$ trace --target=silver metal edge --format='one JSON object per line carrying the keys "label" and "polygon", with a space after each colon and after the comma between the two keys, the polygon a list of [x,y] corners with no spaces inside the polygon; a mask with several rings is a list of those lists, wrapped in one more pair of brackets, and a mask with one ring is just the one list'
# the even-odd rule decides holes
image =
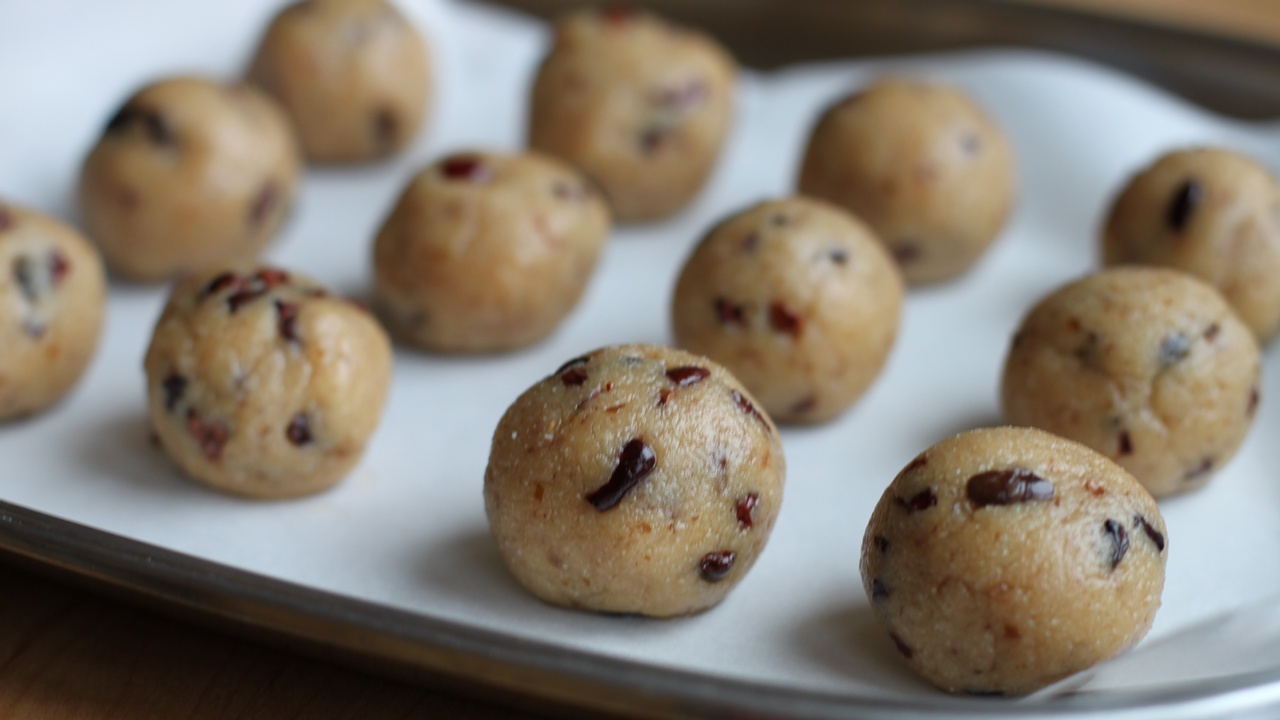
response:
{"label": "silver metal edge", "polygon": [[0,554],[30,561],[142,599],[215,620],[240,632],[282,640],[313,652],[363,664],[393,668],[395,672],[489,699],[531,698],[556,706],[631,717],[708,718],[772,717],[798,720],[952,718],[1035,718],[1102,715],[1123,720],[1170,720],[1217,717],[1275,717],[1280,711],[1280,670],[1144,693],[1068,696],[1030,707],[992,698],[965,699],[926,695],[908,702],[861,698],[749,682],[648,665],[519,638],[311,588],[212,562],[74,523],[7,502],[0,502]]}

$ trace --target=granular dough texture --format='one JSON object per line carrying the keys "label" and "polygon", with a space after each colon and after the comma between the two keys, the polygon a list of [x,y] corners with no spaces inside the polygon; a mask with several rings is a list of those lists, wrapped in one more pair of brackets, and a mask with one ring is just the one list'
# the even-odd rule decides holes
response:
{"label": "granular dough texture", "polygon": [[1168,153],[1131,180],[1113,203],[1102,235],[1102,252],[1105,265],[1140,264],[1172,267],[1194,274],[1217,288],[1263,344],[1280,331],[1280,184],[1268,170],[1243,155],[1220,149],[1196,149]]}
{"label": "granular dough texture", "polygon": [[253,261],[274,236],[290,211],[300,174],[301,160],[294,136],[282,111],[270,98],[248,84],[223,84],[200,78],[185,77],[158,81],[135,93],[113,117],[83,164],[78,197],[88,235],[100,246],[111,271],[134,281],[163,281],[223,265]]}
{"label": "granular dough texture", "polygon": [[272,268],[206,273],[176,285],[157,325],[145,360],[150,420],[161,445],[186,474],[212,487],[238,495],[262,498],[282,498],[314,493],[338,483],[358,461],[381,416],[391,377],[391,346],[384,332],[367,310],[332,294],[309,278]]}
{"label": "granular dough texture", "polygon": [[845,211],[821,201],[797,197],[757,204],[716,226],[695,250],[680,273],[673,300],[673,325],[677,345],[725,364],[753,393],[773,418],[783,423],[815,423],[835,418],[857,400],[881,372],[897,336],[904,286],[896,266],[870,230]]}
{"label": "granular dough texture", "polygon": [[952,279],[967,270],[984,253],[1003,227],[1014,202],[1016,179],[1012,147],[999,127],[968,96],[943,85],[903,79],[885,79],[831,107],[820,119],[810,137],[799,178],[799,192],[843,206],[871,226],[893,255],[910,285],[921,285]]}
{"label": "granular dough texture", "polygon": [[894,479],[874,510],[862,543],[861,578],[873,609],[912,668],[938,687],[956,693],[1018,695],[1028,693],[1111,657],[1138,642],[1150,628],[1160,604],[1167,554],[1166,526],[1153,499],[1124,469],[1080,444],[1030,428],[996,428],[968,432],[949,438],[920,454]]}
{"label": "granular dough texture", "polygon": [[527,589],[547,603],[590,610],[664,617],[696,612],[715,605],[742,580],[764,548],[782,502],[786,463],[775,427],[728,371],[703,357],[655,346],[627,345],[602,349],[572,360],[521,395],[505,413],[495,432],[483,491],[491,530],[507,566]]}
{"label": "granular dough texture", "polygon": [[391,3],[384,0],[306,0],[290,5],[274,17],[260,44],[247,77],[277,99],[290,116],[308,160],[320,163],[359,163],[386,157],[402,149],[415,137],[423,120],[430,93],[428,55],[421,35]]}
{"label": "granular dough texture", "polygon": [[107,299],[105,274],[102,261],[94,247],[71,227],[44,215],[0,202],[0,421],[26,416],[44,410],[60,400],[77,384],[93,357],[101,331]]}
{"label": "granular dough texture", "polygon": [[1003,416],[1008,423],[1038,427],[1085,444],[1121,464],[1157,498],[1198,488],[1231,459],[1252,424],[1260,398],[1260,354],[1255,338],[1216,291],[1190,275],[1168,269],[1127,267],[1103,271],[1062,287],[1033,308],[1014,337],[1005,366],[1002,387]]}
{"label": "granular dough texture", "polygon": [[732,57],[711,37],[647,13],[620,8],[585,10],[565,16],[556,25],[554,46],[538,72],[531,98],[529,146],[563,158],[581,169],[602,186],[616,217],[624,223],[662,219],[678,212],[693,200],[715,165],[729,129],[735,101],[736,68]]}
{"label": "granular dough texture", "polygon": [[577,304],[590,279],[611,225],[607,205],[586,179],[561,161],[536,153],[516,155],[469,153],[450,156],[425,169],[409,184],[379,232],[373,249],[377,308],[399,340],[430,350],[458,352],[488,352],[514,349],[534,343],[550,334]]}

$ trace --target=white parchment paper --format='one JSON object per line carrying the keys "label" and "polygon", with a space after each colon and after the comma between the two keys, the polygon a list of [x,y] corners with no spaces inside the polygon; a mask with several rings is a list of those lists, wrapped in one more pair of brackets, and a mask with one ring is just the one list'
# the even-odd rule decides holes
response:
{"label": "white parchment paper", "polygon": [[[165,290],[114,284],[107,333],[88,377],[69,400],[39,419],[0,427],[0,497],[52,514],[208,559],[423,614],[633,660],[714,675],[871,697],[906,697],[935,692],[907,672],[869,612],[857,573],[860,538],[874,503],[896,472],[920,450],[954,432],[999,422],[995,389],[1009,337],[1028,306],[1052,288],[1093,268],[1096,231],[1110,196],[1131,173],[1170,147],[1216,143],[1249,152],[1274,169],[1280,167],[1280,126],[1226,121],[1102,67],[1048,54],[996,50],[881,62],[838,63],[742,77],[740,116],[719,169],[696,205],[671,222],[617,232],[583,303],[554,337],[534,348],[504,357],[441,358],[400,350],[390,407],[363,464],[336,491],[300,501],[265,503],[228,498],[186,481],[148,441],[141,359]],[[621,341],[668,342],[668,303],[676,273],[695,240],[717,217],[757,200],[790,192],[809,126],[822,106],[887,71],[920,74],[957,85],[977,97],[1012,135],[1021,166],[1021,201],[1001,240],[970,274],[946,286],[911,292],[891,364],[869,394],[845,418],[821,428],[782,431],[790,470],[785,505],[770,545],[752,573],[720,607],[696,617],[666,621],[596,616],[547,607],[526,594],[506,572],[487,533],[480,490],[490,435],[506,405],[528,386],[583,350]],[[122,98],[146,80],[182,71],[237,76],[274,7],[259,0],[202,2],[52,0],[0,5],[0,197],[74,219],[73,188],[80,161]],[[1280,668],[1280,522],[1279,359],[1274,348],[1266,356],[1263,400],[1256,426],[1237,457],[1203,492],[1162,502],[1171,541],[1164,604],[1151,635],[1136,651],[1098,670],[1084,690],[1109,693]],[[406,7],[433,42],[439,86],[428,132],[404,157],[368,168],[309,171],[293,218],[269,256],[358,296],[368,291],[371,237],[408,177],[440,153],[468,147],[514,150],[522,146],[527,87],[547,40],[544,28],[528,20],[449,0],[426,0]]]}

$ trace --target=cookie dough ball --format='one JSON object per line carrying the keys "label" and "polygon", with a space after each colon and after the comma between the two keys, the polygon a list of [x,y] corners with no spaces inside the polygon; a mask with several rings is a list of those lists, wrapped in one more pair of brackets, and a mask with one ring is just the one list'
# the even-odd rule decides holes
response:
{"label": "cookie dough ball", "polygon": [[1005,366],[1001,393],[1005,420],[1013,424],[1034,426],[1083,443],[1118,462],[1158,498],[1199,487],[1231,459],[1253,421],[1259,398],[1260,353],[1254,337],[1215,290],[1189,275],[1166,269],[1130,267],[1104,271],[1069,284],[1050,295],[1031,310],[1015,335]]}
{"label": "cookie dough ball", "polygon": [[425,169],[409,184],[379,232],[374,247],[375,291],[380,313],[401,340],[429,350],[465,352],[503,351],[526,346],[550,334],[576,305],[589,280],[610,229],[609,210],[592,186],[579,174],[558,160],[534,153],[508,156],[491,153],[469,153],[450,156]]}
{"label": "cookie dough ball", "polygon": [[395,7],[385,0],[303,0],[282,10],[268,26],[247,77],[277,99],[289,114],[308,159],[318,163],[358,163],[386,157],[404,148],[416,135],[424,116],[430,90],[427,53],[421,36]]}
{"label": "cookie dough ball", "polygon": [[314,493],[338,483],[356,463],[379,420],[390,383],[391,347],[385,334],[372,315],[353,303],[332,295],[313,280],[272,267],[243,272],[225,271],[200,275],[176,285],[157,325],[145,361],[150,422],[162,446],[186,474],[210,486],[234,494],[259,498],[283,498]]}
{"label": "cookie dough ball", "polygon": [[1121,467],[1081,445],[1028,427],[975,430],[945,440],[920,454],[893,480],[874,510],[862,543],[861,576],[873,609],[912,668],[936,686],[953,693],[1018,695],[1028,693],[1111,657],[1138,642],[1149,629],[1160,605],[1167,555],[1166,526],[1152,497]]}
{"label": "cookie dough ball", "polygon": [[894,263],[868,228],[842,210],[820,201],[793,198],[761,203],[726,220],[711,231],[687,261],[677,283],[672,310],[676,343],[688,350],[711,357],[729,368],[753,393],[770,415],[780,422],[811,423],[828,420],[840,414],[862,394],[882,370],[898,331],[904,286]]}
{"label": "cookie dough ball", "polygon": [[75,230],[47,216],[0,202],[0,421],[26,416],[46,409],[64,397],[80,379],[96,349],[107,299],[103,264],[96,250]]}
{"label": "cookie dough ball", "polygon": [[709,36],[670,23],[651,14],[620,8],[578,11],[557,22],[554,47],[540,69],[532,93],[529,146],[560,157],[577,166],[601,185],[618,220],[625,222],[651,221],[671,216],[689,204],[707,180],[723,146],[733,112],[736,74],[733,58]]}
{"label": "cookie dough ball", "polygon": [[135,281],[160,281],[226,264],[254,260],[279,229],[293,201],[300,171],[300,160],[292,132],[278,106],[261,92],[245,84],[226,85],[199,78],[179,78],[160,81],[136,92],[112,118],[83,165],[78,198],[87,232],[97,242],[113,272]]}
{"label": "cookie dough ball", "polygon": [[1014,200],[1016,182],[1012,148],[1003,133],[971,99],[950,87],[911,80],[889,79],[877,83],[835,105],[823,115],[810,136],[799,179],[800,192],[841,205],[868,223],[889,248],[909,284],[922,285],[952,279],[967,270],[985,251],[1005,224]]}
{"label": "cookie dough ball", "polygon": [[778,433],[747,392],[725,368],[696,355],[655,346],[631,345],[601,349],[570,361],[521,395],[503,416],[495,432],[484,487],[487,517],[503,559],[519,581],[537,597],[551,604],[598,611],[666,617],[696,612],[717,604],[742,580],[764,548],[782,502],[785,462]]}
{"label": "cookie dough ball", "polygon": [[1194,274],[1217,288],[1262,343],[1272,339],[1280,327],[1280,182],[1262,166],[1239,154],[1216,148],[1170,152],[1132,179],[1113,203],[1101,239],[1105,265],[1140,264],[1172,267]]}

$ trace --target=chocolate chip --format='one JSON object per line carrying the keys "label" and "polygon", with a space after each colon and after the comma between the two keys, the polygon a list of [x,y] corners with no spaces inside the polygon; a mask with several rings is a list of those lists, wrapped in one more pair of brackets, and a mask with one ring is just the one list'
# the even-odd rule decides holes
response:
{"label": "chocolate chip", "polygon": [[890,636],[894,643],[897,649],[905,658],[910,659],[913,657],[913,650],[895,633],[890,633]]}
{"label": "chocolate chip", "polygon": [[229,438],[229,431],[225,425],[217,422],[209,423],[205,422],[194,408],[188,411],[187,418],[188,431],[196,440],[206,458],[212,462],[218,462]]}
{"label": "chocolate chip", "polygon": [[262,268],[253,275],[255,280],[269,289],[285,284],[289,282],[289,276],[286,271],[275,268]]}
{"label": "chocolate chip", "polygon": [[921,454],[915,457],[899,474],[905,474],[924,466],[928,465],[928,458],[923,452]]}
{"label": "chocolate chip", "polygon": [[744,252],[753,252],[758,248],[761,238],[759,233],[753,230],[744,237],[740,244],[740,249]]}
{"label": "chocolate chip", "polygon": [[848,261],[848,251],[841,249],[833,249],[828,251],[827,256],[834,264],[842,266],[846,265]]}
{"label": "chocolate chip", "polygon": [[1006,505],[1034,501],[1043,501],[1052,499],[1054,495],[1054,487],[1049,481],[1026,469],[1016,467],[1014,468],[988,471],[972,476],[966,484],[966,494],[970,501],[978,508],[993,505]]}
{"label": "chocolate chip", "polygon": [[1096,332],[1090,331],[1085,334],[1082,344],[1076,349],[1074,355],[1082,362],[1089,363],[1093,362],[1096,358],[1100,342],[1100,338]]}
{"label": "chocolate chip", "polygon": [[1209,325],[1203,333],[1203,337],[1207,340],[1211,342],[1216,339],[1216,338],[1220,332],[1220,325],[1216,322]]}
{"label": "chocolate chip", "polygon": [[1184,474],[1184,481],[1193,481],[1202,478],[1212,471],[1215,463],[1213,457],[1204,457],[1197,466],[1191,469]]}
{"label": "chocolate chip", "polygon": [[49,259],[50,272],[52,282],[55,287],[63,282],[70,271],[70,263],[62,253],[54,249],[50,254]]}
{"label": "chocolate chip", "polygon": [[228,271],[217,276],[210,281],[202,291],[200,295],[200,300],[229,288],[241,286],[243,281],[234,273]]}
{"label": "chocolate chip", "polygon": [[877,578],[872,580],[871,593],[871,597],[873,601],[878,603],[886,601],[889,596],[889,592],[887,588],[881,580]]}
{"label": "chocolate chip", "polygon": [[647,155],[652,155],[661,149],[667,142],[670,131],[669,127],[654,125],[641,132],[637,137],[637,145],[642,154]]}
{"label": "chocolate chip", "polygon": [[1103,533],[1109,537],[1111,543],[1110,554],[1108,560],[1110,569],[1114,570],[1126,555],[1130,545],[1127,532],[1123,525],[1108,518],[1103,524]]}
{"label": "chocolate chip", "polygon": [[735,507],[735,513],[739,526],[748,529],[754,528],[754,521],[753,512],[759,501],[759,497],[757,493],[752,492],[737,500]]}
{"label": "chocolate chip", "polygon": [[937,502],[936,494],[930,488],[926,488],[905,500],[901,498],[894,498],[894,502],[900,507],[911,513],[923,511],[935,506]]}
{"label": "chocolate chip", "polygon": [[1132,454],[1133,448],[1130,433],[1126,430],[1120,432],[1118,440],[1118,455],[1123,456]]}
{"label": "chocolate chip", "polygon": [[775,331],[798,337],[803,332],[804,318],[792,311],[780,301],[775,301],[770,305],[769,312],[770,323]]}
{"label": "chocolate chip", "polygon": [[295,446],[303,446],[311,443],[313,439],[307,416],[303,413],[299,413],[292,418],[286,429],[285,433],[288,440]]}
{"label": "chocolate chip", "polygon": [[449,180],[464,181],[475,183],[482,183],[490,180],[490,170],[480,157],[472,155],[455,155],[441,161],[440,168],[442,175]]}
{"label": "chocolate chip", "polygon": [[1177,189],[1169,204],[1166,214],[1166,221],[1171,230],[1175,232],[1182,232],[1186,228],[1191,216],[1203,199],[1204,189],[1195,179],[1188,179]]}
{"label": "chocolate chip", "polygon": [[12,265],[12,274],[24,298],[29,302],[34,302],[38,297],[38,290],[35,277],[35,262],[28,256],[23,255],[14,259]]}
{"label": "chocolate chip", "polygon": [[297,329],[297,318],[299,310],[299,306],[295,303],[286,302],[277,300],[275,304],[277,310],[278,320],[278,330],[281,337],[285,340],[291,342],[298,342]]}
{"label": "chocolate chip", "polygon": [[608,482],[585,497],[598,511],[606,511],[616,506],[624,496],[656,468],[656,455],[651,447],[642,438],[638,437],[629,441],[623,448],[619,455],[619,461]]}
{"label": "chocolate chip", "polygon": [[276,183],[272,180],[268,180],[259,191],[250,207],[249,221],[252,226],[260,226],[265,222],[275,206],[279,192]]}
{"label": "chocolate chip", "polygon": [[704,368],[695,366],[683,366],[668,370],[665,375],[678,387],[687,387],[696,384],[709,377],[710,371]]}
{"label": "chocolate chip", "polygon": [[768,421],[764,417],[749,399],[736,390],[730,390],[730,396],[739,409],[752,416],[762,424],[767,430],[771,431]]}
{"label": "chocolate chip", "polygon": [[1167,368],[1185,359],[1191,350],[1191,339],[1183,332],[1173,332],[1165,336],[1161,341],[1158,352],[1158,362],[1162,367]]}
{"label": "chocolate chip", "polygon": [[796,414],[804,414],[814,409],[817,404],[817,398],[813,395],[809,395],[797,401],[791,406],[790,411]]}
{"label": "chocolate chip", "polygon": [[707,582],[718,582],[726,578],[731,570],[736,559],[736,552],[723,550],[708,553],[701,558],[699,565],[700,576]]}
{"label": "chocolate chip", "polygon": [[588,378],[588,374],[585,368],[579,365],[571,367],[560,374],[560,379],[565,386],[578,386],[584,384]]}
{"label": "chocolate chip", "polygon": [[900,241],[890,246],[890,251],[893,257],[898,264],[909,264],[919,259],[921,252],[919,245],[911,241]]}
{"label": "chocolate chip", "polygon": [[169,123],[159,111],[126,104],[108,122],[105,132],[112,134],[120,134],[126,131],[130,126],[141,126],[148,140],[154,144],[162,146],[172,145],[175,141],[174,133]]}
{"label": "chocolate chip", "polygon": [[714,300],[714,309],[719,320],[723,324],[728,324],[745,325],[745,305],[735,304],[725,298],[721,297]]}
{"label": "chocolate chip", "polygon": [[886,555],[890,547],[890,541],[885,537],[881,535],[875,535],[873,538],[873,544],[880,555]]}
{"label": "chocolate chip", "polygon": [[372,125],[374,133],[375,143],[379,148],[387,148],[394,147],[399,133],[400,124],[394,111],[388,108],[381,108],[375,112],[372,118]]}
{"label": "chocolate chip", "polygon": [[165,396],[165,409],[172,412],[185,393],[188,383],[188,379],[176,373],[170,373],[162,382],[162,386]]}
{"label": "chocolate chip", "polygon": [[1162,533],[1157,530],[1141,515],[1135,515],[1134,519],[1135,525],[1141,527],[1145,533],[1157,548],[1157,552],[1163,552],[1165,545],[1165,539]]}
{"label": "chocolate chip", "polygon": [[567,361],[560,366],[552,375],[559,375],[574,366],[586,364],[591,359],[587,356],[580,356]]}

